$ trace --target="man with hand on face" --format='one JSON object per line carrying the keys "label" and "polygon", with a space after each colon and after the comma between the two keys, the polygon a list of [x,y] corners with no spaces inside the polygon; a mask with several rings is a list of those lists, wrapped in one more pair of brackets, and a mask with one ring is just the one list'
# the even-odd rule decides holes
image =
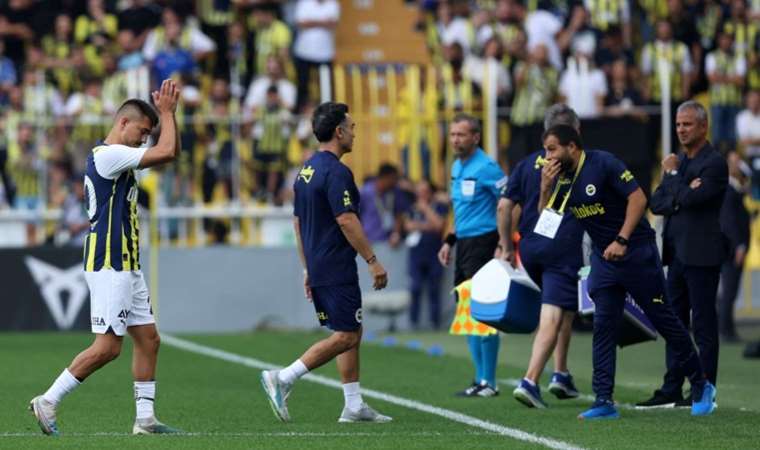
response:
{"label": "man with hand on face", "polygon": [[[725,160],[707,140],[708,124],[707,113],[703,106],[692,100],[678,106],[676,122],[676,132],[684,151],[679,155],[671,154],[662,163],[664,173],[661,185],[655,191],[652,198],[652,213],[666,216],[663,237],[663,263],[669,267],[667,281],[668,295],[679,318],[687,328],[691,321],[696,344],[709,381],[715,386],[717,377],[719,340],[718,336],[717,297],[721,266],[726,258],[726,244],[720,223],[720,212],[728,185],[728,168]],[[688,406],[691,399],[682,397],[683,374],[678,371],[673,349],[668,345],[666,353],[667,370],[662,387],[648,400],[638,403],[639,407]]]}
{"label": "man with hand on face", "polygon": [[592,241],[591,272],[588,280],[589,294],[595,304],[593,339],[593,375],[592,386],[597,398],[589,409],[578,416],[581,420],[612,419],[619,417],[613,401],[616,354],[616,337],[622,320],[626,291],[631,295],[666,341],[673,349],[682,373],[689,377],[694,395],[691,415],[708,415],[714,410],[715,387],[707,381],[695,348],[684,326],[676,316],[665,294],[665,281],[653,230],[644,216],[647,201],[643,192],[621,161],[609,153],[601,151],[584,151],[580,136],[574,128],[564,125],[558,125],[544,132],[544,145],[549,161],[542,170],[540,197],[538,204],[540,216],[534,231],[551,239],[555,238],[563,217],[559,212],[547,207],[552,204],[551,199],[561,199],[588,233]]}
{"label": "man with hand on face", "polygon": [[[543,408],[547,407],[541,396],[539,380],[549,358],[554,351],[554,370],[548,390],[560,399],[576,398],[579,394],[567,367],[567,356],[572,330],[572,323],[578,308],[577,286],[578,272],[583,264],[582,246],[583,230],[579,223],[571,216],[565,216],[556,240],[532,232],[539,217],[538,206],[542,166],[551,160],[544,159],[545,151],[538,150],[519,162],[512,172],[506,187],[502,191],[498,206],[498,220],[500,239],[500,257],[515,266],[515,248],[510,236],[512,225],[512,213],[515,207],[520,209],[519,229],[520,233],[520,259],[528,274],[541,288],[541,308],[539,328],[534,340],[532,352],[527,372],[512,394],[517,400],[529,407]],[[572,126],[576,130],[580,130],[580,121],[574,110],[563,104],[555,104],[547,110],[544,121],[546,129],[561,124]],[[553,204],[564,212],[563,198],[558,198]]]}

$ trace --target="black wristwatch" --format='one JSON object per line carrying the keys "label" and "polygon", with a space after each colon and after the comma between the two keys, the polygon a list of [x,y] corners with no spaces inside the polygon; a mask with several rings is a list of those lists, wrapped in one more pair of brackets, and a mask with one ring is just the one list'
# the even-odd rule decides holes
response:
{"label": "black wristwatch", "polygon": [[629,240],[619,235],[615,237],[615,242],[616,242],[624,246],[628,246],[629,244]]}

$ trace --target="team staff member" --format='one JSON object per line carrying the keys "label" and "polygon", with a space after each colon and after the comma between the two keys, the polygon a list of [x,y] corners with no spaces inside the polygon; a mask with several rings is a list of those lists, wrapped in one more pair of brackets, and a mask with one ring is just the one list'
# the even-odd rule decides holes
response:
{"label": "team staff member", "polygon": [[[717,295],[721,266],[726,258],[726,246],[720,223],[720,213],[728,183],[728,169],[726,161],[707,140],[708,122],[706,110],[698,102],[688,101],[678,106],[676,122],[676,132],[684,151],[679,155],[671,154],[662,163],[664,174],[661,184],[652,196],[652,213],[666,216],[663,237],[663,263],[668,266],[667,285],[668,295],[680,319],[688,329],[691,321],[695,340],[708,380],[716,386],[719,345],[717,307]],[[641,407],[688,406],[691,399],[682,397],[683,375],[678,370],[673,350],[669,345],[666,349],[666,372],[663,385],[651,398],[636,405]]]}
{"label": "team staff member", "polygon": [[[455,264],[455,286],[473,277],[478,270],[493,258],[499,239],[497,230],[496,209],[501,189],[506,185],[507,178],[497,163],[487,156],[479,146],[480,138],[480,127],[476,118],[464,114],[457,114],[450,125],[450,140],[457,159],[452,165],[450,190],[452,199],[454,215],[454,229],[448,234],[438,254],[439,261],[445,266],[449,265],[452,248],[457,245]],[[486,336],[468,335],[468,345],[476,370],[475,383],[457,395],[488,397],[498,395],[495,377],[495,371],[499,346],[499,338],[498,333]]]}
{"label": "team staff member", "polygon": [[592,407],[579,415],[579,419],[607,419],[620,417],[613,403],[613,396],[616,354],[616,337],[622,317],[626,291],[631,295],[674,351],[681,371],[689,377],[694,395],[691,415],[707,415],[714,410],[715,387],[707,380],[695,348],[685,328],[674,312],[672,306],[665,295],[665,281],[653,230],[644,216],[647,201],[643,192],[623,163],[609,153],[600,151],[584,151],[579,133],[571,127],[559,124],[544,133],[544,145],[549,162],[542,168],[541,191],[538,205],[541,212],[535,231],[548,237],[555,236],[564,217],[548,207],[551,197],[562,198],[563,193],[554,191],[556,186],[570,185],[567,206],[592,239],[591,272],[589,278],[589,293],[595,304],[593,344],[593,373],[592,386],[597,398]]}
{"label": "team staff member", "polygon": [[329,337],[314,344],[298,359],[283,370],[262,371],[261,382],[277,418],[285,422],[290,420],[286,400],[297,379],[335,358],[343,385],[345,405],[338,422],[389,422],[391,418],[378,413],[362,401],[359,380],[359,348],[362,331],[361,293],[359,288],[356,260],[357,253],[366,260],[375,290],[384,288],[387,283],[387,273],[376,257],[359,221],[359,193],[349,168],[340,162],[341,156],[352,151],[355,123],[348,113],[348,107],[341,103],[325,102],[315,109],[312,120],[312,129],[320,145],[319,151],[306,161],[295,182],[294,223],[300,258],[304,268],[305,296],[313,302],[320,324],[328,326],[333,332]]}
{"label": "team staff member", "polygon": [[[136,403],[136,418],[133,428],[133,434],[174,433],[179,431],[158,422],[153,411],[156,387],[155,375],[160,339],[156,328],[148,291],[139,263],[139,235],[137,211],[138,190],[134,170],[161,165],[173,161],[178,155],[181,147],[178,137],[175,114],[181,91],[172,80],[164,80],[159,90],[151,94],[159,114],[147,103],[138,99],[127,100],[117,111],[112,128],[104,141],[94,147],[88,158],[85,179],[85,205],[91,226],[84,247],[84,276],[90,292],[91,324],[95,339],[92,345],[76,356],[45,393],[32,399],[30,407],[43,433],[49,435],[59,435],[55,416],[60,402],[93,373],[119,356],[125,334],[129,333],[134,343],[132,368]],[[140,147],[160,121],[161,131],[156,145],[149,148]]]}
{"label": "team staff member", "polygon": [[[539,216],[537,206],[539,198],[542,166],[545,161],[544,151],[540,149],[519,162],[511,174],[498,205],[501,257],[515,265],[515,251],[510,235],[513,207],[518,204],[521,212],[519,222],[521,262],[532,279],[541,287],[542,299],[539,328],[534,340],[532,352],[527,372],[513,393],[517,400],[529,407],[543,408],[547,407],[540,394],[539,380],[550,355],[554,352],[554,370],[548,390],[560,399],[574,398],[579,395],[567,367],[567,356],[572,330],[572,323],[577,310],[577,274],[583,263],[582,246],[583,228],[570,214],[564,218],[557,236],[554,240],[533,232]],[[563,104],[558,104],[549,108],[545,116],[545,128],[548,129],[555,125],[564,124],[579,130],[580,120],[571,108]],[[563,197],[556,197],[555,202],[556,208],[562,208]]]}

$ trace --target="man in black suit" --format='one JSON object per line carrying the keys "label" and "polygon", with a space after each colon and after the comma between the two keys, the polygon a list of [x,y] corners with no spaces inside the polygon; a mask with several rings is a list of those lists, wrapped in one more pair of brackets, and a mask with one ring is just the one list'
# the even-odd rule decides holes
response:
{"label": "man in black suit", "polygon": [[721,227],[729,242],[729,254],[721,269],[721,287],[718,301],[719,311],[718,315],[720,337],[725,342],[739,342],[734,322],[734,306],[738,292],[750,238],[750,215],[744,204],[744,198],[747,191],[747,180],[751,174],[751,170],[736,152],[730,152],[727,157],[729,178],[729,185],[726,191],[725,198],[720,215]]}
{"label": "man in black suit", "polygon": [[[708,122],[706,109],[697,102],[687,101],[678,107],[676,121],[676,132],[683,151],[678,155],[671,154],[661,162],[664,172],[661,184],[651,198],[652,213],[666,216],[663,234],[663,264],[668,266],[667,295],[687,329],[692,323],[692,330],[708,380],[715,386],[718,361],[718,327],[716,301],[721,265],[726,257],[726,242],[720,226],[720,212],[728,182],[728,171],[726,161],[707,140]],[[653,397],[636,405],[642,407],[689,406],[692,402],[690,398],[683,399],[682,388],[685,374],[678,372],[673,350],[666,346],[667,369],[662,387],[654,393]]]}

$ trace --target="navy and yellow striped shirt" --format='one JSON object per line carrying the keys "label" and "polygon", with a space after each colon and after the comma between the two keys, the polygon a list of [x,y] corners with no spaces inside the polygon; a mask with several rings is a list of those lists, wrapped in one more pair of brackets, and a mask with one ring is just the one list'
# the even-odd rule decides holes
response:
{"label": "navy and yellow striped shirt", "polygon": [[89,272],[111,269],[117,271],[136,271],[140,269],[139,258],[139,225],[137,213],[138,188],[134,172],[147,149],[99,143],[88,157],[85,178],[85,205],[90,221],[90,231],[86,238],[84,248],[84,269]]}

